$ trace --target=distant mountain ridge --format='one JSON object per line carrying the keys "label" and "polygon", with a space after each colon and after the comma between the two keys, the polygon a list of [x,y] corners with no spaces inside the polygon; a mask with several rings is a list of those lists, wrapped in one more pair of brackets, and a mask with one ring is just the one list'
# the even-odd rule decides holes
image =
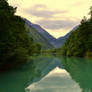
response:
{"label": "distant mountain ridge", "polygon": [[25,19],[26,24],[25,25],[27,32],[28,30],[28,34],[32,39],[33,37],[33,40],[37,43],[41,44],[42,48],[43,49],[47,49],[54,48],[52,44],[50,44],[46,38],[41,34],[37,31],[39,30],[36,30],[33,26],[33,24],[29,21]]}
{"label": "distant mountain ridge", "polygon": [[[25,19],[24,19],[27,25],[29,25],[30,28],[28,29],[32,28],[36,30],[34,31],[42,37],[41,39],[46,39],[42,42],[44,43],[46,43],[50,45],[49,47],[54,48],[59,48],[63,46],[65,42],[69,37],[73,31],[75,31],[78,27],[79,26],[74,27],[70,32],[63,37],[61,37],[57,39],[52,36],[45,30],[39,25],[31,23],[29,20]],[[29,34],[31,35],[31,30]],[[34,37],[33,36],[33,38],[34,38]],[[39,38],[38,37],[38,39],[39,39]],[[38,42],[39,42],[39,41],[38,40]],[[45,41],[46,42],[44,42],[44,41]]]}
{"label": "distant mountain ridge", "polygon": [[64,36],[57,39],[56,44],[56,48],[59,48],[64,45],[65,42],[69,37],[72,33],[73,32],[79,27],[77,26],[75,27],[68,33]]}
{"label": "distant mountain ridge", "polygon": [[56,40],[57,39],[52,36],[45,30],[39,25],[31,23],[29,20],[25,19],[26,23],[35,29],[36,29],[37,33],[38,32],[43,36],[53,45],[54,45],[54,43]]}

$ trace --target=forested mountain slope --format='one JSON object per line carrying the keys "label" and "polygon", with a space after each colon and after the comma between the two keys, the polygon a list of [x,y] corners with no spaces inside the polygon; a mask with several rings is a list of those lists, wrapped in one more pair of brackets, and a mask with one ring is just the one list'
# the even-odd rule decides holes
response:
{"label": "forested mountain slope", "polygon": [[80,26],[76,29],[76,32],[75,30],[67,40],[64,45],[61,52],[62,52],[63,55],[70,56],[75,56],[88,57],[92,57],[92,6],[90,12],[91,16],[88,20],[85,16],[84,18],[81,22]]}
{"label": "forested mountain slope", "polygon": [[35,42],[34,42],[32,38],[28,36],[27,31],[25,27],[25,23],[24,19],[19,16],[16,16],[15,14],[16,10],[17,9],[13,7],[8,4],[7,0],[0,0],[0,69],[2,68],[6,68],[16,66],[14,65],[19,65],[19,64],[27,61],[28,57],[29,56],[33,55],[35,53],[40,53],[41,46],[39,45]]}
{"label": "forested mountain slope", "polygon": [[[64,44],[67,39],[68,37],[69,39],[69,37],[73,31],[74,31],[79,27],[77,26],[75,27],[68,33],[63,37],[61,37],[57,39],[55,38],[51,35],[39,25],[31,23],[29,20],[25,19],[24,19],[27,25],[26,27],[28,27],[26,28],[30,30],[29,33],[30,38],[32,35],[32,37],[35,41],[41,43],[39,44],[43,44],[42,45],[43,50],[45,48],[59,48],[64,45]],[[33,30],[34,30],[34,31],[33,32]]]}
{"label": "forested mountain slope", "polygon": [[53,45],[49,43],[47,39],[42,35],[34,28],[30,27],[27,23],[26,25],[26,30],[27,28],[28,32],[29,37],[33,38],[34,42],[35,42],[41,45],[42,49],[44,49],[44,50],[53,48]]}

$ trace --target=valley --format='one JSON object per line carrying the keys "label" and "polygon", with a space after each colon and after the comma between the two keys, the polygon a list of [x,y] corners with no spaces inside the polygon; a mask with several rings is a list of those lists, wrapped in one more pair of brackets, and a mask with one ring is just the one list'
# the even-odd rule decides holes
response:
{"label": "valley", "polygon": [[[41,44],[42,44],[43,49],[45,47],[49,48],[47,49],[54,48],[61,48],[64,44],[65,42],[69,37],[72,33],[74,31],[79,27],[77,26],[74,28],[67,34],[63,37],[61,37],[57,39],[52,36],[45,30],[39,25],[31,23],[29,20],[25,19],[24,19],[26,23],[26,25],[28,29],[29,30],[30,30],[28,34],[30,34],[28,35],[34,39],[34,41],[35,41]],[[33,30],[33,31],[32,32],[32,30]],[[43,41],[42,42],[42,40],[43,40]]]}

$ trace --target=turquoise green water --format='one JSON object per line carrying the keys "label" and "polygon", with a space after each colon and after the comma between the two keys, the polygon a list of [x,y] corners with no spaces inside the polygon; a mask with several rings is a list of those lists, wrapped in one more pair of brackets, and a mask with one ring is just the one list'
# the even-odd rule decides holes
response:
{"label": "turquoise green water", "polygon": [[27,63],[23,66],[14,70],[5,72],[0,74],[0,92],[92,92],[92,59],[88,59],[72,58],[57,57],[51,56],[38,56],[40,57],[36,57],[31,61]]}

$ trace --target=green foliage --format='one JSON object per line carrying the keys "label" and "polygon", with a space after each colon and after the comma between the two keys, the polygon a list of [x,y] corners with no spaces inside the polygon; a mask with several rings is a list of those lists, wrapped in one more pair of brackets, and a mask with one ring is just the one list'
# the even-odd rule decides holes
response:
{"label": "green foliage", "polygon": [[28,35],[33,38],[34,42],[36,42],[37,43],[38,41],[38,44],[42,45],[41,46],[42,51],[43,50],[52,49],[53,47],[48,41],[47,39],[43,37],[44,36],[40,34],[36,29],[31,27],[27,24],[26,23],[26,28],[28,31]]}
{"label": "green foliage", "polygon": [[[16,8],[13,8],[11,5],[10,7],[6,0],[0,0],[0,67],[4,66],[5,64],[7,67],[7,64],[12,66],[12,64],[21,63],[25,62],[26,60],[27,62],[28,55],[32,55],[36,52],[38,52],[36,53],[40,52],[40,50],[41,46],[35,43],[34,43],[33,39],[28,36],[27,31],[25,27],[25,23],[23,19],[19,16],[14,15],[16,11]],[[36,51],[35,50],[36,48]]]}
{"label": "green foliage", "polygon": [[[82,20],[80,25],[77,30],[73,32],[69,38],[67,40],[64,45],[62,49],[62,54],[68,56],[74,56],[87,57],[85,56],[90,57],[92,57],[92,18],[91,18],[87,20],[87,19],[85,16],[83,20]],[[92,11],[91,9],[90,13]]]}

